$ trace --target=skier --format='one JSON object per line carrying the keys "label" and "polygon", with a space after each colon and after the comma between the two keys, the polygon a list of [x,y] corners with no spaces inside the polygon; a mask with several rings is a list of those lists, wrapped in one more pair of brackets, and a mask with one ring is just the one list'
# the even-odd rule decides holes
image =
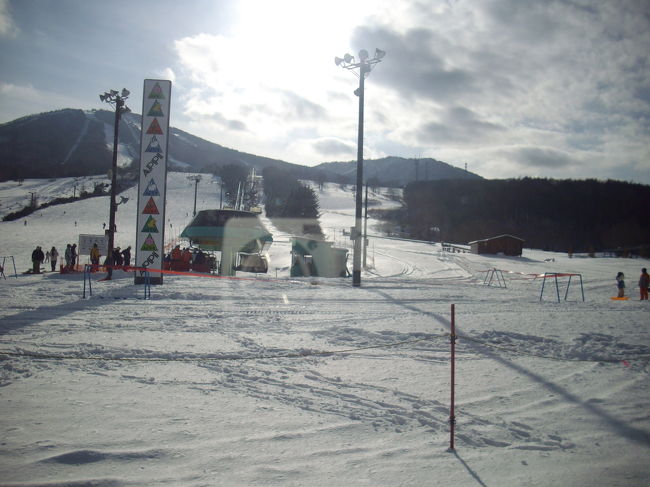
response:
{"label": "skier", "polygon": [[57,250],[53,245],[50,251],[49,250],[51,267],[52,272],[55,272],[58,258],[58,252]]}
{"label": "skier", "polygon": [[639,280],[640,294],[640,300],[648,300],[648,289],[650,285],[650,276],[647,272],[647,268],[642,268],[642,272]]}
{"label": "skier", "polygon": [[32,253],[33,273],[38,274],[40,273],[40,266],[43,261],[45,257],[43,252],[41,248],[41,246],[37,246],[35,250]]}
{"label": "skier", "polygon": [[625,276],[622,272],[618,272],[616,279],[617,283],[618,293],[617,297],[620,298],[624,298],[625,284],[624,280]]}

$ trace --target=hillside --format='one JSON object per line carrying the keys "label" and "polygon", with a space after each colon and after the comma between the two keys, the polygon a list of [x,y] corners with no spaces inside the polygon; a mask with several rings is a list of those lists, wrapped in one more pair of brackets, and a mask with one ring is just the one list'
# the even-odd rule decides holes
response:
{"label": "hillside", "polygon": [[[479,175],[460,169],[451,165],[431,158],[413,159],[408,159],[400,157],[386,157],[381,159],[364,161],[364,180],[368,181],[375,179],[378,185],[395,187],[404,185],[414,181],[438,180],[443,179],[482,179]],[[354,181],[356,176],[356,160],[347,162],[333,162],[323,163],[315,167],[321,170],[338,174],[350,182]]]}

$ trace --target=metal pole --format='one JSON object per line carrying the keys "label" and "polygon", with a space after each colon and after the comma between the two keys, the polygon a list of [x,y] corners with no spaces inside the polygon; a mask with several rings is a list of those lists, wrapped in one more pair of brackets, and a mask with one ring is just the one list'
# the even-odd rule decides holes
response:
{"label": "metal pole", "polygon": [[121,111],[125,101],[119,97],[116,100],[114,130],[114,144],[113,151],[111,183],[110,206],[108,241],[107,270],[108,273],[106,279],[110,280],[112,277],[113,255],[115,224],[116,203],[117,181],[117,166],[118,144],[118,136]]}
{"label": "metal pole", "polygon": [[367,267],[367,245],[368,241],[367,238],[367,232],[368,210],[368,185],[366,181],[365,192],[365,209],[364,224],[363,255],[363,268],[366,269]]}
{"label": "metal pole", "polygon": [[196,206],[197,198],[198,184],[199,180],[197,177],[195,180],[195,186],[194,203],[193,216],[197,215],[196,214]]}
{"label": "metal pole", "polygon": [[363,171],[363,136],[364,114],[364,82],[366,73],[369,67],[363,64],[360,67],[360,78],[358,91],[359,103],[358,151],[357,160],[356,189],[355,233],[353,263],[353,287],[361,287],[361,252],[362,236],[361,229],[362,211]]}
{"label": "metal pole", "polygon": [[455,344],[456,340],[455,323],[455,304],[451,304],[451,334],[450,338],[451,348],[451,390],[450,413],[449,424],[450,422],[450,451],[454,451],[454,440],[456,419],[455,418]]}

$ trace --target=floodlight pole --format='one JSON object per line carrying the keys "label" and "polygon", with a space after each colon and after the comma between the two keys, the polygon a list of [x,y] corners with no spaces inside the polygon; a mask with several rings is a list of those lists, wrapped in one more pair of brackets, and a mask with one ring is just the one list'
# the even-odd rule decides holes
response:
{"label": "floodlight pole", "polygon": [[361,287],[362,240],[364,237],[362,230],[363,182],[363,146],[364,124],[364,106],[365,78],[376,64],[384,57],[385,52],[377,49],[374,57],[370,59],[367,51],[363,50],[359,51],[359,62],[354,63],[354,57],[348,54],[341,58],[335,58],[335,64],[349,70],[353,70],[359,67],[359,88],[354,92],[359,98],[358,150],[357,155],[356,190],[355,225],[353,234],[354,240],[353,271],[352,275],[354,287]]}
{"label": "floodlight pole", "polygon": [[196,216],[196,208],[197,198],[198,184],[202,179],[203,178],[199,175],[196,175],[192,176],[188,176],[187,180],[191,180],[195,181],[194,201],[193,216]]}
{"label": "floodlight pole", "polygon": [[357,94],[359,98],[358,146],[357,159],[356,186],[355,234],[353,262],[353,286],[358,287],[361,285],[361,259],[362,239],[363,237],[361,224],[362,220],[363,184],[363,145],[364,123],[364,105],[365,75],[369,70],[367,65],[361,64],[360,68],[359,85]]}
{"label": "floodlight pole", "polygon": [[115,220],[117,208],[116,200],[117,188],[117,159],[118,151],[119,123],[121,118],[121,114],[129,110],[125,105],[125,100],[128,96],[129,92],[123,88],[121,97],[115,90],[108,92],[100,96],[100,100],[115,105],[114,132],[113,157],[112,156],[111,177],[110,210],[109,216],[108,245],[106,260],[107,268],[107,273],[106,280],[112,279],[113,263],[113,254],[115,227]]}

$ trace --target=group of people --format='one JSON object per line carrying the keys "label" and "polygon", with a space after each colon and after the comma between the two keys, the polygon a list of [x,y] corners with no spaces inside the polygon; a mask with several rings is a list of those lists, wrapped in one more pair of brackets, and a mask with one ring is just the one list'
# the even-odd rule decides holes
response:
{"label": "group of people", "polygon": [[[41,246],[37,246],[33,251],[31,256],[32,262],[32,273],[38,274],[41,273],[41,265],[43,264],[50,263],[52,272],[56,271],[56,267],[59,256],[59,254],[55,246],[54,246],[49,250],[44,253]],[[66,263],[66,268],[70,268],[75,265],[77,257],[76,248],[76,244],[72,245],[68,244],[64,256]]]}
{"label": "group of people", "polygon": [[181,249],[179,244],[172,249],[171,253],[165,256],[165,268],[171,270],[184,271],[188,271],[191,269],[200,272],[209,272],[211,267],[214,265],[214,258],[205,254],[202,250],[198,249],[193,252],[188,248]]}
{"label": "group of people", "polygon": [[[648,273],[646,268],[642,268],[640,278],[639,277],[640,300],[648,300],[648,293],[650,285],[650,276]],[[623,272],[618,272],[616,277],[618,293],[617,298],[625,298],[625,276]]]}
{"label": "group of people", "polygon": [[[119,246],[114,248],[111,255],[112,257],[112,266],[117,267],[129,267],[131,264],[131,246],[129,246],[123,250]],[[102,255],[97,243],[94,243],[91,249],[90,254],[91,265],[93,266],[93,270],[97,270],[100,264],[100,259]],[[108,256],[105,257],[103,265],[108,265]]]}
{"label": "group of people", "polygon": [[[55,246],[44,253],[41,246],[37,246],[33,251],[31,256],[32,262],[32,268],[31,272],[37,274],[41,274],[41,267],[43,264],[50,263],[52,272],[56,271],[57,263],[59,259],[59,253]],[[65,265],[62,264],[62,272],[69,272],[77,267],[79,256],[77,250],[77,244],[67,244],[63,257]],[[113,265],[119,267],[123,266],[128,267],[131,263],[131,245],[122,250],[117,246],[113,251]],[[90,254],[90,261],[96,271],[100,264],[101,252],[96,242],[91,249]]]}

